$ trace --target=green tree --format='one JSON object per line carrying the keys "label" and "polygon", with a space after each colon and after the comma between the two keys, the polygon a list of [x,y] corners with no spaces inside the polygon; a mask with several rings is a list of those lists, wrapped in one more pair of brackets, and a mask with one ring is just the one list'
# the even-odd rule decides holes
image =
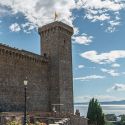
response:
{"label": "green tree", "polygon": [[121,115],[121,122],[120,120],[121,125],[125,125],[125,115]]}
{"label": "green tree", "polygon": [[92,98],[89,103],[89,105],[87,115],[88,120],[89,118],[88,124],[100,125],[104,125],[105,124],[105,120],[103,112],[101,107],[97,100],[97,99]]}
{"label": "green tree", "polygon": [[110,122],[106,122],[105,125],[114,125],[114,124]]}

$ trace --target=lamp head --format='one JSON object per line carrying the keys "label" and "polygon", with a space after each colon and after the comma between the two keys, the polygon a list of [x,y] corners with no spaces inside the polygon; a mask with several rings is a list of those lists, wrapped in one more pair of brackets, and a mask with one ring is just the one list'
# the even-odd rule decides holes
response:
{"label": "lamp head", "polygon": [[24,80],[24,85],[27,86],[28,82],[28,80]]}

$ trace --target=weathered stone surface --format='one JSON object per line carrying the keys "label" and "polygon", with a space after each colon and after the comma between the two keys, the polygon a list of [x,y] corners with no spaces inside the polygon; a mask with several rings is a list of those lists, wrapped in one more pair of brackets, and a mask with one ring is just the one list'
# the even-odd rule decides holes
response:
{"label": "weathered stone surface", "polygon": [[0,106],[2,111],[19,111],[23,110],[24,96],[24,87],[23,82],[26,77],[28,78],[27,95],[27,100],[28,110],[45,110],[43,111],[49,110],[48,107],[49,103],[48,105],[48,87],[49,89],[48,80],[48,64],[47,60],[40,56],[34,54],[30,54],[26,52],[21,51],[14,49],[1,45],[0,48]]}
{"label": "weathered stone surface", "polygon": [[62,111],[69,112],[73,112],[73,95],[72,76],[72,57],[71,40],[71,36],[73,33],[73,29],[67,25],[60,22],[56,22],[52,23],[42,27],[43,28],[39,28],[39,33],[41,37],[41,41],[42,45],[41,53],[44,53],[50,57],[49,64],[50,68],[49,77],[50,75],[49,81],[50,79],[50,98],[51,104],[64,104],[61,106],[56,106],[57,110]]}
{"label": "weathered stone surface", "polygon": [[[56,108],[58,111],[73,112],[73,95],[72,72],[72,61],[71,36],[73,33],[73,29],[67,25],[60,22],[55,22],[39,28],[39,32],[41,39],[41,55],[39,55],[22,50],[15,49],[1,44],[0,47],[0,111],[23,111],[24,99],[24,87],[23,82],[26,76],[28,80],[27,93],[27,107],[28,111],[50,111],[53,104],[57,104]],[[63,104],[64,105],[57,106],[59,104]]]}

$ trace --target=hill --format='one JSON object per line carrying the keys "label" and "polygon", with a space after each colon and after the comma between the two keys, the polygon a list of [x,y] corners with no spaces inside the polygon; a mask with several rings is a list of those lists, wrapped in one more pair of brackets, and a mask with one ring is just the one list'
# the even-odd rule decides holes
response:
{"label": "hill", "polygon": [[[103,102],[100,102],[101,105],[125,105],[125,100],[121,100],[119,101],[109,101],[105,102],[107,101]],[[78,103],[74,103],[74,105],[88,105],[89,103],[90,102],[86,102],[84,103],[80,102]]]}

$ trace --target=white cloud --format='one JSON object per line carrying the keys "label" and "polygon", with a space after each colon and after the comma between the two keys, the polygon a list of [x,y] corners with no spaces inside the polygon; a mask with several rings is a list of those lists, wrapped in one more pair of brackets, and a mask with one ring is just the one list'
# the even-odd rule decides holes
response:
{"label": "white cloud", "polygon": [[74,27],[74,36],[79,34],[79,30],[78,27]]}
{"label": "white cloud", "polygon": [[111,51],[107,53],[103,53],[99,54],[95,51],[88,51],[80,54],[80,56],[89,60],[92,62],[100,64],[112,63],[116,62],[116,60],[121,58],[125,58],[125,50],[113,50],[115,51]]}
{"label": "white cloud", "polygon": [[107,73],[112,76],[119,76],[120,74],[121,73],[117,73],[114,69],[106,69],[102,68],[101,71]]}
{"label": "white cloud", "polygon": [[91,76],[87,76],[74,78],[74,80],[86,81],[96,79],[101,79],[105,78],[105,76],[95,75],[89,75]]}
{"label": "white cloud", "polygon": [[[18,13],[19,12],[23,13],[26,19],[34,25],[38,26],[42,26],[46,24],[54,21],[54,13],[57,12],[59,21],[62,21],[73,26],[73,20],[78,17],[73,15],[72,10],[73,9],[83,9],[83,16],[92,21],[99,21],[103,22],[108,21],[110,25],[114,25],[112,27],[115,28],[115,26],[119,25],[117,22],[113,23],[109,22],[110,20],[115,21],[119,18],[118,15],[119,11],[125,8],[125,4],[120,0],[119,1],[105,0],[63,0],[23,0],[25,1],[19,0],[1,0],[0,3],[1,6],[5,7],[5,6],[12,9],[11,14],[6,8],[2,8],[0,11],[0,16],[2,16],[6,13],[9,13],[9,15]],[[111,27],[108,29],[111,30]],[[85,39],[82,37],[81,35],[82,39]],[[113,14],[114,16],[114,17],[112,16]]]}
{"label": "white cloud", "polygon": [[114,21],[109,21],[109,24],[111,25],[108,26],[106,31],[113,32],[117,29],[115,28],[120,25],[120,21],[118,20]]}
{"label": "white cloud", "polygon": [[42,26],[43,25],[54,21],[54,15],[56,11],[58,15],[58,20],[62,21],[68,24],[72,25],[72,21],[73,19],[71,9],[75,8],[75,1],[73,0],[68,1],[66,0],[35,0],[28,0],[24,1],[20,0],[7,0],[3,1],[0,1],[0,4],[3,5],[7,6],[13,9],[13,13],[17,13],[20,12],[24,14],[26,18],[27,19],[32,23],[38,26]]}
{"label": "white cloud", "polygon": [[117,96],[103,95],[92,95],[94,96],[89,95],[86,95],[82,96],[75,96],[74,98],[75,102],[89,102],[91,98],[92,100],[93,97],[97,99],[101,102],[106,101],[117,101],[122,100],[125,98],[115,97]]}
{"label": "white cloud", "polygon": [[18,32],[22,29],[21,28],[18,23],[14,23],[10,25],[9,29],[13,32]]}
{"label": "white cloud", "polygon": [[108,89],[107,88],[107,92],[116,91],[125,91],[125,84],[115,84],[115,85]]}
{"label": "white cloud", "polygon": [[36,28],[36,26],[34,24],[27,22],[23,24],[14,23],[9,26],[9,29],[13,32],[19,32],[21,30],[25,33],[31,33],[32,30]]}
{"label": "white cloud", "polygon": [[[3,17],[11,14],[11,10],[7,8],[0,5],[0,17]],[[1,1],[0,0],[0,2],[1,2]]]}
{"label": "white cloud", "polygon": [[78,68],[81,69],[85,67],[84,65],[78,65]]}
{"label": "white cloud", "polygon": [[115,63],[110,66],[114,68],[120,67],[120,64]]}
{"label": "white cloud", "polygon": [[[116,1],[110,0],[78,0],[77,4],[77,8],[79,9],[83,8],[83,9],[85,13],[84,19],[85,18],[86,18],[92,21],[92,22],[99,21],[100,21],[102,25],[102,21],[103,22],[106,24],[107,24],[106,29],[106,31],[113,32],[114,32],[116,28],[120,23],[118,20],[120,20],[120,13],[119,15],[120,10],[124,10],[125,8],[125,2],[121,0],[118,1],[114,0]],[[100,26],[105,26],[103,25]],[[113,22],[110,22],[111,21]],[[113,23],[114,22],[116,23]]]}
{"label": "white cloud", "polygon": [[87,18],[91,20],[93,21],[91,22],[99,21],[97,20],[102,21],[109,20],[110,18],[111,17],[107,14],[97,15],[86,14],[85,18]]}
{"label": "white cloud", "polygon": [[74,35],[73,39],[75,42],[76,43],[81,44],[88,45],[92,42],[93,36],[89,36],[86,34],[81,34],[83,35],[75,36]]}
{"label": "white cloud", "polygon": [[77,5],[78,8],[85,7],[83,8],[88,8],[92,10],[101,9],[105,9],[105,11],[108,10],[114,11],[118,11],[124,8],[125,7],[124,3],[120,0],[119,1],[113,0],[115,1],[109,0],[78,0]]}
{"label": "white cloud", "polygon": [[31,33],[32,30],[36,28],[36,26],[32,23],[27,22],[23,24],[21,24],[21,28],[23,29],[23,32],[27,33]]}

